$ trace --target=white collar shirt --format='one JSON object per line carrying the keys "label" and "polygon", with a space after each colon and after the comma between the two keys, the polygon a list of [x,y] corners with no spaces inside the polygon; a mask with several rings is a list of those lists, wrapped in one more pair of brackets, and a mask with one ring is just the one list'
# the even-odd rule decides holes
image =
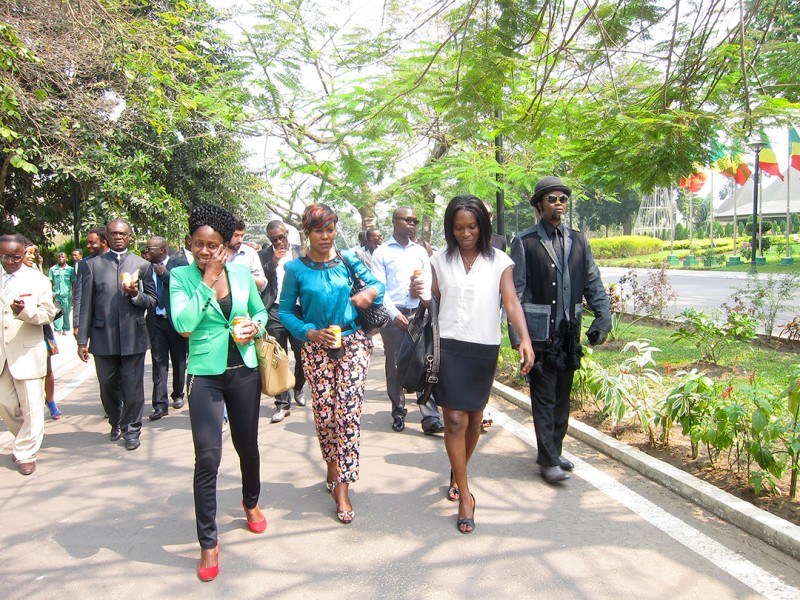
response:
{"label": "white collar shirt", "polygon": [[431,273],[430,260],[426,250],[421,246],[413,242],[409,241],[406,246],[401,245],[393,236],[375,250],[372,256],[372,271],[376,278],[385,285],[384,304],[392,320],[401,313],[401,309],[416,309],[419,304],[419,298],[410,298],[409,288],[414,271],[421,270],[428,289],[426,297],[430,297]]}

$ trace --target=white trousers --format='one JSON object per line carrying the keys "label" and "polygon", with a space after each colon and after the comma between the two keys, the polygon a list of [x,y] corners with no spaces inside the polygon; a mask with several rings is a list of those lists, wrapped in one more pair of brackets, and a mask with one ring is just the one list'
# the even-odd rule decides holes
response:
{"label": "white trousers", "polygon": [[44,413],[45,401],[44,378],[17,380],[12,377],[6,364],[0,374],[0,417],[5,423],[10,432],[15,436],[12,451],[18,462],[26,462],[35,461],[36,454],[41,446],[44,435]]}

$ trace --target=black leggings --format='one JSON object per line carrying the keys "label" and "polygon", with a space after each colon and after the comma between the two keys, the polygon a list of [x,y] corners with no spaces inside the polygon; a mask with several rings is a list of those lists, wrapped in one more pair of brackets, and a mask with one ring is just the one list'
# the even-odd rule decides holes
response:
{"label": "black leggings", "polygon": [[257,505],[260,492],[260,459],[258,445],[258,436],[261,384],[258,370],[242,366],[215,376],[189,376],[188,387],[189,412],[195,452],[194,493],[197,533],[201,548],[212,550],[217,544],[216,509],[216,485],[222,450],[222,431],[223,401],[228,411],[231,439],[239,458],[242,477],[242,495],[246,508],[253,508]]}

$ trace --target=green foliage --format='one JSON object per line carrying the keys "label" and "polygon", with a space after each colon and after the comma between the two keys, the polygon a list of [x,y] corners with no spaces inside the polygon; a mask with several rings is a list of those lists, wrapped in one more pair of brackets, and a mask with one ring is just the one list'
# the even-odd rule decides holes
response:
{"label": "green foliage", "polygon": [[662,247],[663,242],[659,239],[648,236],[615,236],[617,237],[599,238],[593,238],[591,241],[592,252],[596,258],[607,258],[628,257],[649,254],[660,251]]}
{"label": "green foliage", "polygon": [[761,326],[765,335],[772,336],[776,325],[778,312],[797,310],[797,296],[800,291],[800,274],[795,273],[777,274],[770,273],[766,275],[752,275],[748,277],[746,287],[738,289],[729,298],[733,305],[745,310],[754,317]]}
{"label": "green foliage", "polygon": [[660,418],[655,400],[657,396],[654,392],[660,388],[662,382],[661,377],[654,368],[655,364],[653,354],[661,350],[652,346],[649,340],[642,339],[627,343],[622,352],[634,352],[633,356],[626,358],[614,369],[607,370],[588,362],[584,377],[601,410],[603,417],[611,419],[615,428],[629,420],[637,420],[642,428],[647,434],[652,445],[656,444],[654,425]]}
{"label": "green foliage", "polygon": [[702,427],[705,420],[715,409],[716,388],[712,379],[696,370],[689,372],[682,371],[676,375],[681,378],[680,384],[674,387],[667,393],[664,404],[664,412],[669,421],[681,423],[683,435],[690,437],[692,452],[692,459],[698,459],[699,444],[701,440],[708,441],[709,439]]}
{"label": "green foliage", "polygon": [[680,325],[676,332],[670,337],[677,341],[688,341],[701,351],[701,359],[717,364],[730,344],[735,341],[746,341],[755,338],[756,321],[746,314],[734,311],[728,313],[724,321],[719,321],[691,307],[686,309],[679,315]]}

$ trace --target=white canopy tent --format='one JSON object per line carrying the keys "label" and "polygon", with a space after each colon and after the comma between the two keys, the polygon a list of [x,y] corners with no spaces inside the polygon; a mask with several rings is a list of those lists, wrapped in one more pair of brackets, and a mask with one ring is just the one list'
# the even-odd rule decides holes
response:
{"label": "white canopy tent", "polygon": [[[778,177],[766,175],[761,171],[762,189],[760,211],[763,219],[771,219],[785,217],[787,210],[787,193],[791,194],[789,201],[789,213],[800,213],[800,171],[791,168],[783,172],[785,180],[781,181]],[[715,211],[715,219],[725,222],[733,221],[735,203],[737,220],[742,222],[752,215],[753,201],[753,181],[751,177],[743,186],[738,186],[733,197],[726,200]]]}

